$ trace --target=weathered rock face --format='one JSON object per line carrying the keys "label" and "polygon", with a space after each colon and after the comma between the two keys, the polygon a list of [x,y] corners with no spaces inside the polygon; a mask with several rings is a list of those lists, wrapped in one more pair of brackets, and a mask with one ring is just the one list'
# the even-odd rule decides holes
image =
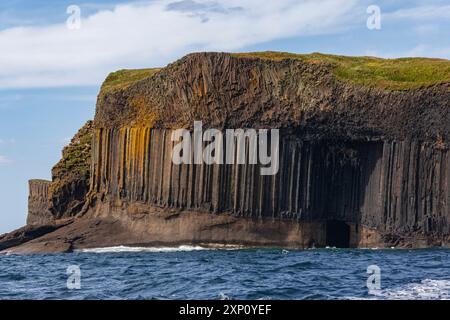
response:
{"label": "weathered rock face", "polygon": [[403,140],[409,138],[423,140],[450,139],[450,83],[444,83],[422,89],[403,91],[391,91],[357,85],[337,79],[332,72],[332,66],[290,59],[278,61],[236,57],[223,53],[199,53],[189,55],[162,69],[151,77],[141,80],[125,89],[112,92],[100,93],[94,123],[99,128],[145,126],[173,129],[185,127],[190,128],[195,120],[203,120],[205,127],[222,128],[291,128],[302,136],[317,139],[340,139],[344,140],[365,139],[380,139]]}
{"label": "weathered rock face", "polygon": [[[220,243],[305,247],[318,246],[396,246],[419,247],[450,244],[450,158],[446,143],[450,138],[450,83],[444,81],[427,87],[398,91],[360,85],[337,78],[332,65],[291,59],[269,60],[218,53],[191,54],[141,80],[100,92],[94,122],[86,125],[63,153],[63,158],[53,171],[53,181],[49,188],[49,209],[56,222],[84,214],[82,218],[30,243],[23,251],[44,250],[48,243],[54,248],[130,244]],[[171,156],[174,144],[171,140],[172,129],[192,128],[193,122],[202,120],[205,128],[268,128],[281,129],[279,172],[272,176],[260,176],[259,165],[230,164],[224,165],[174,165]],[[29,221],[39,223],[45,206],[41,191],[33,193]],[[60,247],[57,243],[65,233],[67,241]]]}
{"label": "weathered rock face", "polygon": [[28,211],[27,221],[27,225],[43,225],[48,224],[52,222],[54,217],[53,216],[49,209],[48,194],[48,190],[51,183],[50,181],[42,180],[30,180],[29,183]]}
{"label": "weathered rock face", "polygon": [[4,235],[0,235],[0,252],[7,249],[19,246],[32,240],[38,238],[54,231],[62,227],[64,225],[47,225],[28,225],[12,232]]}
{"label": "weathered rock face", "polygon": [[[259,165],[184,165],[174,165],[171,158],[173,146],[170,130],[143,128],[123,128],[119,129],[97,129],[94,140],[93,174],[91,183],[94,192],[101,195],[102,202],[109,203],[101,210],[113,212],[115,208],[126,208],[134,203],[146,204],[149,211],[152,207],[175,208],[192,211],[203,210],[218,213],[232,213],[236,216],[248,218],[264,218],[290,220],[295,223],[320,222],[325,229],[327,222],[341,221],[354,228],[337,232],[349,232],[345,247],[349,246],[351,238],[360,238],[360,228],[372,228],[385,238],[386,243],[414,242],[421,245],[423,241],[438,244],[449,242],[450,226],[450,190],[446,187],[450,182],[450,159],[447,152],[417,141],[389,142],[371,142],[305,141],[297,136],[287,135],[282,138],[280,149],[280,168],[278,174],[271,176],[261,176]],[[309,239],[319,245],[333,244],[324,242],[318,243],[316,238]]]}

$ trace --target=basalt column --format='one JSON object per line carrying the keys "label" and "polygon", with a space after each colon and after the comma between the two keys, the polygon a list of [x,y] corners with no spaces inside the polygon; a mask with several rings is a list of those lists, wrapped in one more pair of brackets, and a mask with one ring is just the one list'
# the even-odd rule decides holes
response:
{"label": "basalt column", "polygon": [[49,210],[48,191],[51,181],[41,180],[30,180],[29,183],[28,211],[27,222],[28,225],[43,225],[52,222],[53,218],[52,214]]}
{"label": "basalt column", "polygon": [[137,202],[151,206],[186,209],[206,209],[214,213],[231,212],[238,216],[249,217],[281,218],[299,221],[342,221],[350,224],[370,227],[383,233],[422,232],[444,234],[448,232],[449,204],[450,195],[447,186],[450,180],[448,152],[415,141],[393,142],[340,142],[324,141],[320,143],[305,141],[298,137],[285,135],[281,137],[279,152],[279,170],[277,174],[264,176],[260,174],[260,165],[242,164],[226,164],[222,165],[190,164],[175,165],[172,161],[172,151],[174,144],[171,140],[172,130],[141,128],[97,129],[94,136],[91,185],[93,193],[102,193],[111,204],[117,206]]}
{"label": "basalt column", "polygon": [[449,188],[450,178],[450,158],[447,150],[443,150],[428,144],[422,144],[416,141],[403,141],[399,142],[387,142],[383,144],[382,156],[371,174],[372,179],[375,183],[367,186],[365,194],[365,200],[361,209],[362,217],[361,222],[365,225],[381,228],[388,233],[404,233],[419,232],[428,234],[433,233],[439,235],[444,235],[449,233],[450,210],[449,206],[450,196]]}
{"label": "basalt column", "polygon": [[[362,144],[354,144],[346,147],[328,142],[320,144],[308,142],[292,136],[283,136],[280,141],[279,156],[279,170],[276,175],[260,175],[260,165],[248,164],[248,158],[245,164],[225,164],[221,165],[191,164],[174,165],[172,161],[172,151],[174,143],[171,139],[172,131],[146,128],[121,128],[119,129],[97,129],[93,145],[92,189],[96,193],[104,193],[112,203],[132,202],[137,201],[161,207],[176,207],[186,209],[204,208],[214,212],[232,212],[238,216],[283,218],[307,221],[333,219],[357,222],[364,200],[364,195],[368,184],[372,183],[370,179],[371,171],[382,154],[382,144],[374,144],[376,148],[370,148]],[[375,200],[367,199],[369,205]]]}

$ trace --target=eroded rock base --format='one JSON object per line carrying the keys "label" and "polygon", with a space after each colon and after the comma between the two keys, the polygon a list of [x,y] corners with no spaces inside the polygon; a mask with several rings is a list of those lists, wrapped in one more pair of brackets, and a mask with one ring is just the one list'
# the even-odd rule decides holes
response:
{"label": "eroded rock base", "polygon": [[[206,212],[153,208],[149,211],[149,207],[136,204],[126,209],[115,208],[106,214],[105,204],[101,204],[82,218],[74,219],[52,229],[48,228],[42,233],[38,232],[22,241],[14,240],[14,233],[2,237],[14,245],[5,246],[0,242],[2,253],[47,253],[70,252],[81,249],[117,246],[147,246],[152,247],[191,244],[216,247],[234,245],[246,247],[276,247],[298,249],[328,247],[376,247],[380,248],[392,246],[394,240],[397,247],[422,247],[433,245],[426,236],[421,243],[416,235],[410,239],[395,237],[379,233],[375,230],[359,225],[333,221],[307,222],[294,222],[290,220],[268,219],[257,219],[237,217],[231,214],[213,214]],[[436,245],[446,245],[438,241]],[[20,233],[16,233],[20,237]]]}

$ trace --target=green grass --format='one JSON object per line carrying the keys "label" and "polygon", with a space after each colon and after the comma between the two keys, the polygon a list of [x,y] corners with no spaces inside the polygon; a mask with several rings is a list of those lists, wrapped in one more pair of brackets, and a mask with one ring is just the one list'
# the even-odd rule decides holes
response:
{"label": "green grass", "polygon": [[65,170],[69,171],[74,169],[79,171],[82,174],[86,174],[89,170],[89,161],[91,154],[91,145],[92,135],[89,130],[79,137],[79,141],[73,142],[65,148],[63,157],[64,161],[63,165]]}
{"label": "green grass", "polygon": [[71,141],[71,143],[64,147],[62,159],[53,167],[53,176],[62,177],[68,173],[73,173],[85,175],[89,173],[90,169],[91,146],[92,136],[92,122],[88,121],[79,131]]}
{"label": "green grass", "polygon": [[103,84],[100,91],[104,93],[124,89],[135,82],[140,80],[151,76],[155,73],[161,69],[158,68],[151,68],[147,69],[125,69],[110,73],[107,77]]}
{"label": "green grass", "polygon": [[450,83],[450,60],[441,59],[419,58],[411,58],[385,59],[373,57],[356,57],[332,55],[316,53],[308,54],[297,54],[282,52],[270,52],[238,53],[232,55],[238,57],[249,57],[273,60],[296,59],[311,63],[328,64],[333,67],[333,71],[337,78],[366,86],[375,87],[391,90],[407,90],[430,86],[441,83]]}

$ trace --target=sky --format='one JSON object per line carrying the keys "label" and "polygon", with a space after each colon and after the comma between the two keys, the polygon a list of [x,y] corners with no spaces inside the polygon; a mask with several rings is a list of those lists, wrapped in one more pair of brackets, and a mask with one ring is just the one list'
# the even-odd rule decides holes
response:
{"label": "sky", "polygon": [[0,4],[0,233],[8,232],[25,224],[27,212],[28,180],[32,178],[51,179],[51,167],[59,160],[62,148],[86,121],[93,118],[98,90],[108,73],[119,69],[157,67],[164,66],[190,52],[207,51],[239,52],[272,50],[300,53],[320,52],[347,55],[367,55],[387,58],[419,56],[450,59],[450,0],[275,0],[158,0],[148,1],[2,0]]}

